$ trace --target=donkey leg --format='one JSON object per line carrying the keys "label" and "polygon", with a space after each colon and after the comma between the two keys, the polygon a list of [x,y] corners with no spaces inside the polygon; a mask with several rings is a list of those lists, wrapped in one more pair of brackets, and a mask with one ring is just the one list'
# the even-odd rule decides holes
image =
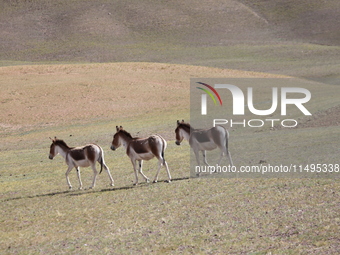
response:
{"label": "donkey leg", "polygon": [[163,159],[159,158],[158,167],[158,169],[155,176],[153,183],[157,183],[158,179],[158,174],[159,176],[160,169],[162,165]]}
{"label": "donkey leg", "polygon": [[195,149],[194,153],[196,158],[197,166],[200,166],[199,152],[198,150],[196,151]]}
{"label": "donkey leg", "polygon": [[108,174],[109,178],[110,178],[111,184],[109,185],[114,186],[114,179],[113,179],[109,169],[105,163],[103,161],[103,165]]}
{"label": "donkey leg", "polygon": [[66,178],[67,184],[69,187],[69,189],[72,189],[72,186],[69,179],[69,176],[68,176],[70,172],[73,168],[73,166],[69,166],[65,174]]}
{"label": "donkey leg", "polygon": [[[198,150],[194,150],[194,153],[196,158],[197,166],[201,167],[200,166],[199,153],[199,151]],[[196,171],[196,174],[197,178],[200,174],[200,172],[197,173]]]}
{"label": "donkey leg", "polygon": [[233,162],[231,158],[230,152],[227,150],[223,151],[221,148],[221,155],[219,160],[218,161],[218,165],[221,165],[221,162],[224,155],[226,155],[226,158],[229,159],[230,165],[233,166]]}
{"label": "donkey leg", "polygon": [[109,178],[111,182],[110,185],[113,186],[114,186],[114,181],[111,174],[109,169],[105,162],[104,158],[104,154],[102,153],[101,157],[98,159],[98,163],[103,165],[101,166],[104,167],[108,174]]}
{"label": "donkey leg", "polygon": [[82,188],[82,183],[81,178],[80,171],[79,167],[75,167],[76,169],[77,174],[79,183],[79,190],[83,189]]}
{"label": "donkey leg", "polygon": [[220,166],[222,159],[225,153],[224,154],[223,150],[221,150],[220,157],[218,163],[219,167]]}
{"label": "donkey leg", "polygon": [[233,166],[233,162],[231,156],[230,151],[227,151],[227,155],[229,159],[229,161],[231,165],[232,166]]}
{"label": "donkey leg", "polygon": [[144,178],[147,183],[151,182],[150,181],[149,179],[142,171],[143,160],[138,160],[139,164],[139,172]]}
{"label": "donkey leg", "polygon": [[98,173],[98,171],[97,171],[95,163],[92,165],[92,166],[94,177],[93,175],[93,180],[92,184],[89,188],[91,189],[95,187],[96,180]]}
{"label": "donkey leg", "polygon": [[203,159],[204,163],[208,166],[210,166],[207,161],[206,156],[206,150],[204,150],[202,151]]}
{"label": "donkey leg", "polygon": [[171,176],[167,162],[164,160],[164,165],[166,169],[168,177],[168,181],[166,182],[170,183],[171,181]]}
{"label": "donkey leg", "polygon": [[138,176],[136,164],[136,160],[131,160],[131,161],[133,165],[135,176],[135,181],[134,185],[138,185]]}
{"label": "donkey leg", "polygon": [[218,164],[219,166],[221,162],[224,155],[226,155],[226,157],[229,161],[231,166],[233,166],[233,163],[230,152],[228,149],[229,148],[220,148],[221,150],[221,154]]}

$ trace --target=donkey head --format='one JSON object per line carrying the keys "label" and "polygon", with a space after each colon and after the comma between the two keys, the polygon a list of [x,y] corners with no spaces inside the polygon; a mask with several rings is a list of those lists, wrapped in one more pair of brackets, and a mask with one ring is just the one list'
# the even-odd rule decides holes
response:
{"label": "donkey head", "polygon": [[110,148],[113,150],[115,150],[119,147],[121,146],[121,131],[124,131],[122,126],[118,127],[117,125],[116,127],[116,131],[117,131],[115,135],[113,136],[113,140]]}
{"label": "donkey head", "polygon": [[183,119],[181,123],[178,119],[177,121],[177,128],[175,129],[176,139],[176,145],[180,145],[184,138],[183,132],[182,129],[182,125],[186,123],[184,121]]}
{"label": "donkey head", "polygon": [[51,160],[55,157],[57,153],[56,148],[56,143],[57,139],[56,137],[53,139],[50,137],[49,137],[51,141],[52,139],[52,143],[50,147],[49,159],[51,159]]}

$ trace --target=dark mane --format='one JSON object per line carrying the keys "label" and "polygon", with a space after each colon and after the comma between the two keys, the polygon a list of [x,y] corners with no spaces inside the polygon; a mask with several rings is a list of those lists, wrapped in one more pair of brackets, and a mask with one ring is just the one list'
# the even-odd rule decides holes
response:
{"label": "dark mane", "polygon": [[190,130],[191,127],[189,123],[182,122],[181,124],[180,122],[180,126],[182,126],[186,128],[189,128]]}
{"label": "dark mane", "polygon": [[121,132],[127,136],[127,137],[132,138],[133,138],[130,133],[122,129],[120,129],[119,132]]}
{"label": "dark mane", "polygon": [[54,141],[55,146],[56,145],[58,145],[62,147],[67,147],[65,148],[71,149],[63,140],[57,139]]}
{"label": "dark mane", "polygon": [[186,130],[190,133],[191,130],[194,130],[190,125],[189,123],[188,123],[183,122],[179,123],[177,128],[182,128]]}

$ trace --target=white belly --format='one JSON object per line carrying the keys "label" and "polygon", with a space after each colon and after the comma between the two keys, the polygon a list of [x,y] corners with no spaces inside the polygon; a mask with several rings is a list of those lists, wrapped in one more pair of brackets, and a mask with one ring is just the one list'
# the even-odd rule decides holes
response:
{"label": "white belly", "polygon": [[217,148],[216,144],[212,142],[206,142],[204,143],[198,143],[199,150],[209,150],[207,151],[213,150]]}
{"label": "white belly", "polygon": [[78,167],[88,167],[90,166],[90,162],[89,161],[85,159],[85,160],[74,161],[74,164]]}
{"label": "white belly", "polygon": [[146,153],[139,153],[141,154],[134,153],[134,155],[132,156],[134,156],[136,160],[149,160],[153,158],[154,156],[154,154],[150,152]]}

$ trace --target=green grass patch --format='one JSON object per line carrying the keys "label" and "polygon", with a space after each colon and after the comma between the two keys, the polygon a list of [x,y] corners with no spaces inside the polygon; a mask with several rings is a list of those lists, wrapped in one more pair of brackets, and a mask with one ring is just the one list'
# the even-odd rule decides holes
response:
{"label": "green grass patch", "polygon": [[[137,254],[190,254],[283,254],[336,253],[339,249],[338,238],[339,226],[338,199],[339,179],[295,178],[189,178],[190,148],[186,141],[180,147],[175,144],[176,119],[189,120],[188,84],[190,76],[254,76],[259,74],[193,66],[121,63],[116,64],[26,66],[1,68],[3,85],[2,106],[8,109],[2,120],[0,156],[0,248],[4,254]],[[338,126],[277,130],[264,129],[259,132],[238,129],[230,130],[230,148],[235,164],[258,164],[261,159],[273,164],[288,163],[293,156],[301,163],[338,162]],[[168,145],[165,154],[173,179],[172,183],[166,183],[166,171],[162,168],[158,184],[146,183],[141,179],[140,185],[133,187],[134,177],[132,165],[123,148],[113,151],[109,148],[116,125],[121,125],[134,136],[144,137],[156,133],[166,138]],[[95,189],[88,189],[92,180],[92,171],[89,167],[80,169],[85,190],[77,190],[78,182],[74,169],[69,176],[75,190],[69,191],[65,179],[66,165],[60,155],[52,161],[48,159],[50,137],[57,136],[72,146],[95,142],[103,147],[107,164],[115,181],[115,187],[109,187],[109,178],[105,172],[99,175]],[[306,82],[312,91],[313,98],[308,109],[322,111],[336,104],[337,87]],[[157,160],[151,160],[143,164],[144,173],[151,179],[156,175]],[[59,106],[81,105],[91,101],[97,102],[84,113],[84,106],[74,112],[72,107],[57,115]],[[52,113],[25,116],[21,115],[21,108],[34,106],[34,114],[49,107]],[[106,107],[115,103],[124,109],[105,111]],[[12,109],[14,116],[22,116],[14,122],[8,111]],[[92,114],[91,110],[102,109],[103,115]],[[208,152],[208,161],[214,162],[213,153]],[[113,98],[108,105],[104,98]],[[58,97],[54,105],[50,98]],[[269,94],[262,87],[263,95]],[[19,97],[20,104],[13,103]],[[41,102],[52,102],[46,105]]]}

